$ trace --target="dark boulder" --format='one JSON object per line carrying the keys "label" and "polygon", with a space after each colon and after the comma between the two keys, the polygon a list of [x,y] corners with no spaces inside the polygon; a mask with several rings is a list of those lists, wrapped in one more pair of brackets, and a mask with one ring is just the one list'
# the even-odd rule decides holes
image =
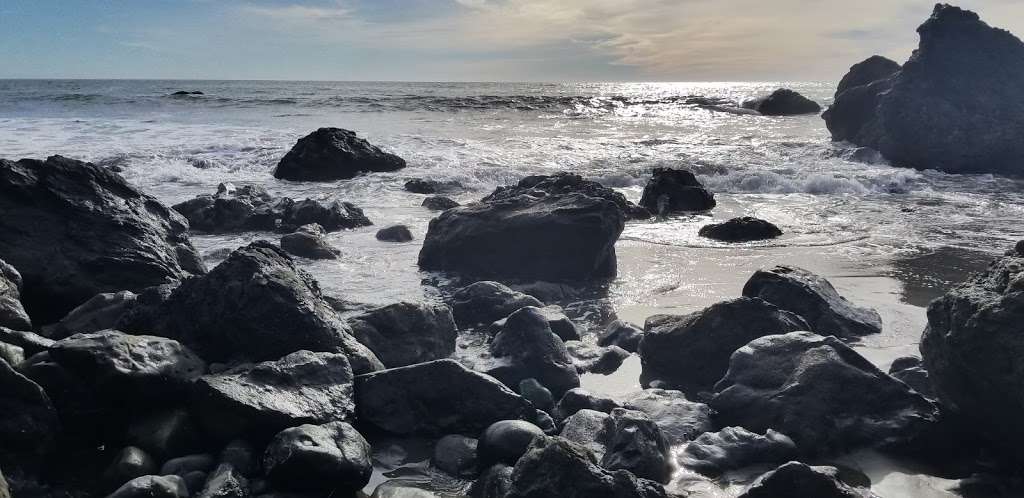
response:
{"label": "dark boulder", "polygon": [[511,479],[513,467],[502,464],[498,464],[490,467],[483,471],[479,478],[473,482],[468,491],[469,498],[505,498],[511,486]]}
{"label": "dark boulder", "polygon": [[393,154],[387,153],[363,139],[357,137],[355,132],[337,128],[320,128],[299,140],[280,161],[274,171],[274,178],[301,181],[326,181],[352,178],[363,172],[391,172],[406,167],[406,161]]}
{"label": "dark boulder", "polygon": [[612,409],[621,406],[618,402],[611,398],[598,396],[581,388],[575,388],[566,392],[561,398],[552,412],[552,416],[558,420],[563,420],[568,418],[577,412],[584,409],[588,409],[606,413],[610,413]]}
{"label": "dark boulder", "polygon": [[[544,316],[553,333],[564,341],[578,341],[580,338],[579,331],[574,323],[565,315],[564,311],[561,307],[554,305],[537,307],[539,313]],[[491,334],[495,335],[501,332],[507,321],[507,316],[492,323],[488,330]]]}
{"label": "dark boulder", "polygon": [[639,205],[654,213],[662,216],[677,212],[691,212],[706,211],[712,209],[716,204],[713,194],[702,185],[690,171],[666,168],[655,168],[650,179],[644,188]]}
{"label": "dark boulder", "polygon": [[424,199],[421,206],[433,211],[441,211],[460,206],[458,202],[450,198],[442,196],[431,196]]}
{"label": "dark boulder", "polygon": [[284,428],[305,423],[323,423],[350,419],[355,411],[353,391],[353,374],[347,358],[344,354],[298,351],[275,361],[264,362],[253,366],[242,366],[222,373],[203,376],[196,385],[193,406],[208,431],[224,440],[246,433],[271,434]]}
{"label": "dark boulder", "polygon": [[820,105],[793,90],[784,88],[775,90],[771,94],[743,102],[741,107],[758,111],[761,115],[772,116],[779,116],[817,113],[821,111]]}
{"label": "dark boulder", "polygon": [[59,425],[57,413],[47,393],[36,383],[16,371],[6,361],[0,361],[0,404],[3,408],[0,412],[0,464],[7,464],[13,461],[21,465],[30,465],[50,449],[59,429]]}
{"label": "dark boulder", "polygon": [[566,172],[560,172],[552,175],[543,175],[527,176],[512,186],[501,186],[482,200],[486,202],[496,200],[508,199],[523,194],[539,197],[575,193],[579,193],[613,202],[622,212],[626,220],[648,219],[652,214],[646,209],[627,200],[624,195],[595,181],[585,180],[581,176]]}
{"label": "dark boulder", "polygon": [[627,351],[617,346],[604,347],[576,340],[565,342],[567,350],[578,373],[591,373],[605,375],[613,374],[631,354]]}
{"label": "dark boulder", "polygon": [[759,477],[739,498],[868,498],[873,496],[868,490],[856,488],[845,483],[840,478],[840,472],[836,467],[822,466],[811,466],[795,461],[791,461]]}
{"label": "dark boulder", "polygon": [[257,461],[256,448],[250,443],[243,439],[236,439],[229,442],[221,451],[219,458],[221,465],[227,464],[240,473],[247,476],[255,474],[255,468]]}
{"label": "dark boulder", "polygon": [[128,446],[119,451],[103,474],[102,479],[107,489],[116,489],[127,482],[138,477],[155,474],[159,468],[153,458],[140,448]]}
{"label": "dark boulder", "polygon": [[606,452],[609,438],[607,421],[610,417],[609,413],[601,412],[589,409],[581,409],[564,420],[559,436],[565,439],[582,446],[592,453],[597,461],[601,460]]}
{"label": "dark boulder", "polygon": [[480,437],[477,449],[480,463],[484,465],[492,465],[498,463],[504,463],[513,466],[525,452],[535,437],[544,437],[544,433],[537,425],[521,420],[503,420],[490,425]]}
{"label": "dark boulder", "polygon": [[160,475],[176,475],[186,477],[195,472],[209,473],[218,463],[214,455],[203,453],[181,456],[167,460],[160,468]]}
{"label": "dark boulder", "polygon": [[192,91],[180,90],[172,93],[169,95],[176,96],[201,95],[204,95],[204,92],[200,91]]}
{"label": "dark boulder", "polygon": [[784,233],[775,225],[767,221],[745,215],[744,217],[734,218],[721,223],[705,225],[698,232],[699,236],[726,242],[745,242],[772,239],[780,236]]}
{"label": "dark boulder", "polygon": [[58,320],[70,310],[99,293],[126,290],[132,291],[206,272],[203,263],[188,239],[188,224],[185,219],[156,200],[128,184],[122,177],[100,166],[53,155],[45,161],[25,159],[16,162],[0,159],[0,234],[0,257],[19,271],[23,280],[21,300],[36,326]]}
{"label": "dark boulder", "polygon": [[546,317],[539,309],[532,307],[525,307],[509,315],[501,332],[496,335],[490,345],[491,358],[485,361],[480,368],[509,386],[517,386],[523,379],[534,378],[551,391],[555,397],[560,397],[568,390],[580,385],[577,371],[563,341],[552,332]]}
{"label": "dark boulder", "polygon": [[146,475],[134,479],[126,483],[107,497],[110,498],[189,498],[190,494],[189,490],[184,479],[178,476],[164,476]]}
{"label": "dark boulder", "polygon": [[659,482],[667,482],[672,472],[670,448],[658,425],[642,412],[619,408],[615,408],[604,421],[607,437],[607,449],[601,459],[601,466],[609,470],[627,470],[637,477]]}
{"label": "dark boulder", "polygon": [[273,197],[262,186],[248,185],[237,188],[229,184],[221,184],[214,195],[204,194],[172,206],[175,210],[187,218],[192,229],[212,233],[225,233],[243,231],[292,231],[301,226],[314,223],[329,231],[368,226],[372,224],[360,208],[348,202],[334,201],[329,203],[312,199],[297,201],[287,197]]}
{"label": "dark boulder", "polygon": [[901,68],[900,64],[892,60],[882,56],[874,55],[850,67],[849,72],[840,80],[835,93],[836,98],[848,89],[869,84],[876,81],[888,78],[899,72]]}
{"label": "dark boulder", "polygon": [[352,318],[348,321],[354,337],[373,352],[387,368],[399,367],[448,357],[454,354],[457,331],[451,312],[447,306],[432,304],[401,302],[372,310]]}
{"label": "dark boulder", "polygon": [[893,361],[888,372],[892,376],[897,379],[902,381],[919,393],[933,401],[937,399],[934,387],[928,372],[924,367],[921,358],[909,356],[898,358]]}
{"label": "dark boulder", "polygon": [[808,331],[758,338],[735,352],[731,359],[728,373],[716,386],[711,404],[721,422],[759,432],[775,429],[789,436],[804,454],[826,454],[842,452],[864,446],[882,446],[910,439],[938,418],[936,406],[903,383],[887,375],[834,336],[821,337]]}
{"label": "dark boulder", "polygon": [[280,243],[282,249],[293,255],[313,259],[337,259],[341,252],[326,241],[323,228],[318,224],[304,225],[292,233],[282,236]]}
{"label": "dark boulder", "polygon": [[631,353],[637,352],[644,333],[643,329],[631,323],[625,322],[621,320],[615,320],[605,327],[598,341],[598,346],[617,346]]}
{"label": "dark boulder", "polygon": [[994,173],[1021,175],[1024,157],[1024,143],[1019,138],[1024,132],[1024,103],[1017,97],[1024,82],[1024,43],[1009,32],[989,26],[973,12],[944,4],[937,4],[930,18],[919,27],[920,43],[901,70],[886,78],[844,90],[824,117],[834,140],[845,140],[877,150],[895,165],[957,173]]}
{"label": "dark boulder", "polygon": [[414,239],[413,235],[408,226],[404,225],[395,225],[378,230],[375,236],[377,240],[391,242],[408,242]]}
{"label": "dark boulder", "polygon": [[203,436],[196,421],[190,411],[182,408],[167,410],[161,410],[141,416],[129,424],[124,432],[124,438],[127,443],[141,448],[159,458],[164,458],[187,454],[199,450],[203,444]]}
{"label": "dark boulder", "polygon": [[519,394],[531,402],[536,407],[541,410],[550,411],[554,406],[554,398],[551,392],[538,381],[532,377],[521,381],[518,385],[518,390]]}
{"label": "dark boulder", "polygon": [[667,390],[654,388],[641,391],[626,398],[623,403],[624,407],[630,410],[642,412],[652,419],[658,426],[669,444],[676,445],[689,441],[706,432],[713,430],[712,412],[708,405],[690,400],[680,391]]}
{"label": "dark boulder", "polygon": [[404,189],[412,193],[427,194],[450,193],[462,190],[462,184],[456,181],[443,181],[418,178],[407,181],[404,185]]}
{"label": "dark boulder", "polygon": [[471,477],[476,475],[478,471],[478,460],[477,456],[478,440],[473,438],[457,434],[443,436],[435,445],[432,460],[433,466],[455,477]]}
{"label": "dark boulder", "polygon": [[371,447],[361,434],[349,424],[342,422],[334,422],[323,425],[303,425],[283,430],[270,442],[262,459],[267,477],[276,488],[284,490],[338,493],[350,493],[364,487],[369,481],[372,472]]}
{"label": "dark boulder", "polygon": [[431,221],[418,260],[421,269],[451,271],[474,276],[558,280],[589,280],[615,277],[617,266],[614,245],[624,227],[624,215],[612,201],[577,193],[535,197],[525,194],[471,204],[447,210]]}
{"label": "dark boulder", "polygon": [[225,463],[220,465],[209,474],[205,483],[199,492],[194,496],[197,498],[248,498],[250,495],[249,481],[240,471],[230,464]]}
{"label": "dark boulder", "polygon": [[648,318],[645,325],[645,334],[639,350],[643,367],[641,379],[645,386],[672,388],[691,395],[710,390],[727,371],[732,353],[757,337],[809,329],[808,325],[801,317],[760,299],[744,297],[718,303],[699,311],[683,316],[657,315]]}
{"label": "dark boulder", "polygon": [[356,403],[360,420],[392,433],[401,435],[414,434],[432,435],[454,433],[477,434],[496,421],[511,419],[532,420],[535,411],[528,402],[492,377],[470,370],[453,360],[445,359],[361,375],[356,379]]}
{"label": "dark boulder", "polygon": [[31,321],[21,302],[21,291],[23,283],[21,276],[15,268],[0,259],[0,327],[6,327],[18,330],[32,330]]}
{"label": "dark boulder", "polygon": [[534,297],[514,290],[498,282],[486,281],[481,281],[459,289],[454,292],[451,297],[451,306],[456,323],[461,327],[465,328],[481,324],[490,324],[505,317],[522,308],[529,306],[540,308],[544,307],[543,303]]}
{"label": "dark boulder", "polygon": [[[37,432],[33,444],[45,448],[54,437],[61,437],[67,442],[85,447],[104,444],[111,434],[120,434],[127,422],[126,418],[131,410],[121,406],[112,407],[98,395],[88,379],[73,373],[53,360],[48,352],[40,352],[26,359],[19,367],[19,371],[44,391],[51,406],[44,409],[42,402],[37,402],[22,415],[38,417],[41,422],[34,422],[45,426],[35,430],[46,433],[45,437]],[[42,422],[49,417],[53,417],[53,423]],[[25,428],[31,427],[28,422],[22,421]],[[56,426],[58,417],[60,421],[60,431]],[[51,415],[44,414],[53,411]],[[97,473],[102,469],[95,469]]]}
{"label": "dark boulder", "polygon": [[686,444],[678,454],[677,462],[682,467],[712,477],[717,477],[725,472],[742,468],[757,464],[777,464],[789,461],[798,456],[796,445],[789,437],[770,429],[763,435],[753,433],[741,427],[726,427],[720,431],[704,433]]}
{"label": "dark boulder", "polygon": [[845,338],[852,338],[881,332],[882,324],[880,315],[873,309],[856,306],[841,296],[825,278],[798,267],[779,265],[769,269],[761,269],[754,273],[744,286],[742,295],[753,298],[759,298],[783,309],[799,315],[805,319],[810,326],[809,330],[822,335],[833,335]]}
{"label": "dark boulder", "polygon": [[43,333],[48,337],[56,339],[62,339],[74,334],[95,332],[108,329],[117,329],[122,317],[135,306],[138,295],[128,290],[114,293],[101,293],[91,298],[72,310],[57,323],[42,327]]}

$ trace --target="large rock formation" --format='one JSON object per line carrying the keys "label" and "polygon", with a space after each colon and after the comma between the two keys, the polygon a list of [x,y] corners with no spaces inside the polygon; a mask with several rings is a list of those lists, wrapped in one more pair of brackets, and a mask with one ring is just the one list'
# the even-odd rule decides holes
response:
{"label": "large rock formation", "polygon": [[215,195],[204,194],[172,206],[175,210],[187,218],[192,229],[213,233],[221,233],[243,231],[291,231],[301,226],[314,223],[329,231],[367,226],[372,224],[361,209],[350,203],[337,201],[329,203],[313,199],[297,201],[287,197],[273,197],[262,186],[248,185],[237,188],[229,184],[220,184]]}
{"label": "large rock formation", "polygon": [[779,116],[817,113],[821,111],[820,105],[791,89],[782,88],[776,90],[769,95],[756,98],[742,103],[743,108],[754,110],[765,116]]}
{"label": "large rock formation", "polygon": [[[1024,144],[1019,138],[1024,134],[1024,104],[1018,94],[1024,83],[1024,43],[1007,31],[987,26],[975,13],[939,3],[929,19],[918,28],[921,44],[898,73],[884,76],[892,68],[891,64],[874,62],[851,70],[865,76],[849,77],[848,86],[837,94],[833,106],[823,115],[834,140],[844,140],[876,149],[896,165],[935,169],[953,173],[986,172],[1018,175],[1024,172]],[[863,84],[873,66],[886,66],[870,75],[884,75],[879,79]]]}
{"label": "large rock formation", "polygon": [[625,226],[622,210],[614,202],[580,193],[554,194],[539,197],[525,193],[466,205],[447,210],[431,221],[419,257],[419,266],[426,270],[447,270],[475,276],[555,280],[585,280],[615,277],[617,266],[614,245]]}
{"label": "large rock formation", "polygon": [[627,220],[642,219],[650,218],[651,214],[648,210],[627,200],[624,195],[597,182],[583,179],[580,175],[564,172],[560,172],[552,175],[543,175],[527,176],[512,186],[501,186],[482,200],[486,201],[497,200],[510,198],[524,193],[535,196],[554,195],[573,193],[580,193],[593,197],[601,198],[615,203],[622,211]]}
{"label": "large rock formation", "polygon": [[403,159],[393,154],[387,153],[363,139],[357,137],[354,131],[336,128],[320,128],[299,140],[279,162],[274,172],[274,177],[279,179],[303,181],[325,181],[352,178],[363,172],[391,172],[405,167],[406,163]]}
{"label": "large rock formation", "polygon": [[705,211],[715,207],[716,203],[713,194],[702,185],[690,171],[665,168],[655,168],[652,177],[645,186],[639,205],[658,215],[666,215],[676,212],[684,212]]}
{"label": "large rock formation", "polygon": [[174,211],[130,185],[119,175],[99,166],[53,155],[45,161],[26,159],[18,161],[0,160],[0,247],[0,258],[17,268],[23,280],[21,301],[38,326],[56,320],[73,308],[100,292],[132,291],[206,272],[201,260],[189,241],[187,221]]}

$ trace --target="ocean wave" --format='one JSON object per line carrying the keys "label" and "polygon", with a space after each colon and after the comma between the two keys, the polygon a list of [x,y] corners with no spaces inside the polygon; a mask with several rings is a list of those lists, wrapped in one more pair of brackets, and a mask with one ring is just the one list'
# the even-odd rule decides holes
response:
{"label": "ocean wave", "polygon": [[870,176],[857,177],[836,173],[816,173],[793,175],[785,175],[774,171],[754,170],[747,170],[718,175],[700,175],[699,179],[713,192],[735,193],[757,193],[778,194],[805,193],[814,195],[882,193],[887,194],[906,194],[920,181],[920,175],[914,172],[898,171],[881,173]]}

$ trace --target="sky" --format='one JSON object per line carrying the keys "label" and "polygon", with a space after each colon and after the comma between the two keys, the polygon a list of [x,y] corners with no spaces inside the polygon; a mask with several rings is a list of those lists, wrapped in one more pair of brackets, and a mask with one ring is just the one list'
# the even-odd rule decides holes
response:
{"label": "sky", "polygon": [[[904,62],[917,42],[916,27],[930,15],[933,0],[137,0],[0,0],[0,78],[129,78],[420,81],[747,81],[838,80],[852,64],[876,53]],[[968,0],[957,4],[976,11],[990,24],[1024,35],[1024,0]]]}

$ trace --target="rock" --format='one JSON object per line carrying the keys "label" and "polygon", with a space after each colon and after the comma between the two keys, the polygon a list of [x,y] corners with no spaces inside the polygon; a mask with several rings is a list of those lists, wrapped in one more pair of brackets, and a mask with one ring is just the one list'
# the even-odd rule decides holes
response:
{"label": "rock", "polygon": [[723,423],[741,426],[754,432],[763,432],[770,428],[787,434],[804,454],[825,454],[843,452],[863,446],[879,446],[909,439],[937,418],[937,409],[933,404],[901,382],[885,374],[834,336],[821,337],[806,331],[758,338],[735,352],[731,359],[728,373],[716,386],[711,405]]}
{"label": "rock", "polygon": [[153,336],[130,335],[113,329],[98,332],[73,335],[54,344],[50,351],[51,357],[73,374],[90,380],[91,385],[97,393],[115,403],[135,404],[141,401],[163,404],[185,394],[192,383],[206,372],[206,364],[190,350],[173,339]]}
{"label": "rock", "polygon": [[459,327],[465,328],[481,324],[489,324],[504,318],[516,311],[527,306],[543,308],[544,304],[532,296],[514,290],[500,283],[491,281],[481,281],[459,289],[452,294],[451,305],[454,317]]}
{"label": "rock", "polygon": [[477,480],[473,482],[468,493],[470,498],[505,498],[511,486],[511,479],[513,467],[502,464],[496,464],[486,469]]}
{"label": "rock", "polygon": [[484,465],[492,465],[496,463],[504,463],[510,465],[514,465],[527,449],[535,437],[544,437],[544,433],[537,425],[521,420],[503,420],[490,425],[482,434],[477,448],[480,462]]}
{"label": "rock", "polygon": [[120,320],[136,303],[137,294],[129,291],[105,293],[98,294],[72,310],[57,323],[43,327],[43,332],[50,338],[61,339],[77,333],[88,333],[117,328]]}
{"label": "rock", "polygon": [[[87,379],[72,373],[53,360],[48,352],[40,352],[26,359],[19,367],[20,372],[38,386],[40,392],[45,391],[47,399],[45,403],[27,398],[20,402],[29,403],[23,414],[27,419],[20,422],[19,431],[30,433],[36,430],[31,444],[33,448],[47,449],[50,442],[58,435],[73,446],[87,447],[105,444],[108,435],[124,430],[126,411],[120,405],[116,411],[99,397]],[[94,471],[98,473],[103,470],[98,468]],[[31,392],[25,387],[25,394]],[[61,421],[59,429],[57,419]],[[38,427],[32,430],[33,424]]]}
{"label": "rock", "polygon": [[680,452],[677,461],[681,467],[712,477],[717,477],[726,472],[757,464],[776,464],[789,461],[797,456],[797,448],[791,439],[783,434],[770,429],[763,435],[753,433],[741,427],[726,427],[720,431],[704,433],[686,444]]}
{"label": "rock", "polygon": [[617,346],[628,352],[633,353],[638,351],[640,342],[643,338],[644,330],[635,325],[621,320],[615,320],[605,328],[598,341],[598,346]]}
{"label": "rock", "polygon": [[246,185],[236,189],[222,185],[215,195],[204,194],[172,206],[175,210],[187,218],[192,229],[212,233],[226,233],[242,231],[292,231],[301,226],[316,224],[329,232],[372,225],[361,209],[350,203],[338,201],[328,202],[311,199],[297,201],[287,197],[273,197],[262,186]]}
{"label": "rock", "polygon": [[0,472],[0,498],[11,498],[10,489],[9,491],[9,486],[2,472]]}
{"label": "rock", "polygon": [[371,352],[355,340],[323,297],[318,284],[309,274],[297,268],[292,260],[280,249],[265,241],[258,241],[234,251],[227,259],[203,277],[190,279],[181,284],[159,308],[158,333],[181,341],[209,361],[256,361],[277,358],[299,350],[345,352],[356,373],[382,368]]}
{"label": "rock", "polygon": [[[394,479],[388,480],[382,483],[375,488],[370,498],[437,498],[438,496],[433,489],[432,483],[413,478],[406,479]],[[365,496],[360,493],[359,497]]]}
{"label": "rock", "polygon": [[396,242],[408,242],[413,240],[414,238],[409,228],[405,225],[396,225],[384,228],[378,231],[375,236],[377,240],[381,241]]}
{"label": "rock", "polygon": [[13,345],[1,342],[0,343],[0,361],[4,361],[13,367],[17,368],[25,359],[25,356],[23,348]]}
{"label": "rock", "polygon": [[301,491],[354,492],[368,484],[372,471],[370,444],[349,424],[342,422],[333,422],[325,425],[303,425],[287,429],[279,433],[268,446],[263,461],[268,479],[279,489]]}
{"label": "rock", "polygon": [[196,496],[196,498],[248,498],[250,494],[248,479],[230,464],[225,463],[218,466],[214,471],[210,473],[205,484]]}
{"label": "rock", "polygon": [[606,413],[610,413],[612,409],[621,406],[618,402],[610,398],[598,396],[581,388],[575,388],[566,392],[561,398],[552,412],[552,414],[557,420],[562,420],[566,419],[577,412],[584,409],[588,409]]}
{"label": "rock", "polygon": [[631,354],[618,346],[602,347],[580,341],[570,341],[565,343],[574,365],[578,373],[591,373],[605,375],[613,374]]}
{"label": "rock", "polygon": [[658,426],[669,444],[676,445],[689,441],[706,432],[713,430],[712,411],[706,404],[688,400],[682,392],[655,388],[641,391],[626,398],[623,404],[626,409],[642,412],[652,419]]}
{"label": "rock", "polygon": [[642,412],[616,408],[604,421],[607,437],[607,450],[601,459],[601,466],[609,470],[627,470],[637,477],[659,482],[668,482],[672,472],[670,448],[658,425]]}
{"label": "rock", "polygon": [[644,188],[639,205],[654,213],[662,216],[677,212],[707,211],[716,206],[713,194],[706,189],[690,171],[665,168],[655,168],[651,178]]}
{"label": "rock", "polygon": [[441,211],[460,206],[458,202],[443,196],[431,196],[424,199],[421,206],[433,211]]}
{"label": "rock", "polygon": [[126,483],[107,497],[110,498],[189,498],[190,494],[184,479],[178,476],[162,476],[148,475],[136,478]]}
{"label": "rock", "polygon": [[201,472],[205,473],[210,471],[217,465],[217,461],[212,454],[194,454],[179,457],[168,460],[161,466],[160,475],[176,475],[184,477],[194,472]]}
{"label": "rock", "polygon": [[21,302],[22,279],[20,273],[11,265],[0,259],[0,326],[20,330],[32,330],[31,320],[25,310]]}
{"label": "rock", "polygon": [[456,181],[442,181],[418,178],[415,178],[408,181],[404,184],[404,189],[409,192],[423,194],[431,194],[457,192],[463,189],[462,185]]}
{"label": "rock", "polygon": [[177,96],[198,95],[204,95],[204,92],[200,91],[190,91],[180,90],[172,93],[170,94],[173,96]]}
{"label": "rock", "polygon": [[826,279],[798,267],[779,265],[769,269],[761,269],[754,273],[743,288],[743,295],[762,299],[783,309],[799,315],[805,319],[810,326],[810,330],[823,335],[835,335],[839,337],[850,338],[881,332],[882,324],[880,315],[873,309],[856,306],[841,296]]}
{"label": "rock", "polygon": [[129,446],[124,448],[115,456],[113,461],[104,472],[103,480],[110,489],[116,489],[125,483],[138,477],[154,474],[158,470],[157,465],[153,458],[140,448]]}
{"label": "rock", "polygon": [[8,455],[21,465],[27,465],[50,449],[59,429],[58,417],[50,398],[39,385],[16,371],[6,362],[0,361],[0,406],[4,406],[0,413],[0,464],[8,464]]}
{"label": "rock", "polygon": [[848,89],[861,86],[866,85],[879,80],[888,78],[899,72],[901,68],[900,64],[892,60],[882,56],[874,55],[865,60],[854,65],[850,68],[848,73],[840,80],[835,93],[836,97]]}
{"label": "rock", "polygon": [[444,211],[430,222],[418,260],[421,269],[449,271],[482,277],[495,277],[556,280],[590,280],[614,277],[616,273],[615,243],[624,228],[624,218],[620,208],[610,201],[577,193],[536,197],[526,194],[466,205]]}
{"label": "rock", "polygon": [[593,454],[596,460],[602,459],[608,449],[609,433],[609,425],[605,423],[610,418],[610,414],[589,409],[581,409],[565,419],[564,424],[560,432],[560,437],[584,447]]}
{"label": "rock", "polygon": [[387,368],[400,367],[448,357],[454,353],[457,334],[456,326],[451,312],[447,306],[431,304],[401,302],[372,310],[349,319],[349,325],[355,338],[373,352]]}
{"label": "rock", "polygon": [[680,316],[656,315],[648,318],[645,324],[645,334],[639,350],[643,367],[641,379],[643,385],[677,389],[691,395],[710,390],[726,372],[733,352],[758,337],[809,329],[807,323],[799,316],[760,299],[744,297],[718,303],[696,312]]}
{"label": "rock", "polygon": [[0,341],[8,344],[22,348],[26,355],[33,355],[48,350],[56,341],[39,335],[29,331],[21,331],[0,327]]}
{"label": "rock", "polygon": [[556,496],[562,498],[657,498],[667,497],[664,488],[657,483],[636,477],[626,470],[610,471],[597,465],[592,454],[582,447],[559,437],[538,437],[515,466],[512,475],[512,484],[506,498],[547,498]]}
{"label": "rock", "polygon": [[280,241],[281,248],[293,255],[313,259],[336,259],[341,253],[341,251],[333,247],[325,240],[323,228],[316,224],[304,225],[294,232],[283,236]]}
{"label": "rock", "polygon": [[160,411],[149,414],[134,421],[128,426],[125,435],[125,440],[132,445],[137,446],[158,457],[168,457],[186,454],[198,450],[202,445],[202,437],[194,420],[189,411],[180,408],[167,411]]}
{"label": "rock", "polygon": [[[564,341],[578,341],[580,338],[579,332],[576,326],[564,313],[561,307],[554,305],[539,307],[538,312],[545,318],[552,332]],[[507,316],[499,320],[495,321],[489,328],[489,332],[495,335],[501,332],[507,321]]]}
{"label": "rock", "polygon": [[533,409],[528,402],[492,377],[470,370],[453,360],[444,359],[357,376],[356,384],[356,403],[360,420],[392,433],[401,435],[416,434],[432,435],[454,433],[477,434],[496,421],[511,419],[533,419]]}
{"label": "rock", "polygon": [[820,105],[795,91],[783,88],[775,90],[769,95],[742,102],[742,108],[757,110],[761,115],[774,116],[779,116],[817,113],[821,111]]}
{"label": "rock", "polygon": [[739,498],[778,498],[782,497],[803,498],[868,498],[872,495],[866,490],[858,490],[842,482],[839,478],[839,470],[834,467],[822,466],[813,467],[796,461],[791,461],[759,477]]}
{"label": "rock", "polygon": [[902,381],[913,389],[927,398],[934,401],[937,397],[931,380],[927,371],[923,366],[921,359],[912,356],[898,358],[893,361],[891,365],[888,373],[895,378]]}
{"label": "rock", "polygon": [[1018,325],[1024,318],[1024,256],[1021,251],[1010,251],[987,268],[932,302],[928,308],[928,325],[921,338],[920,348],[924,366],[941,403],[966,419],[983,438],[1003,449],[1013,458],[1019,458],[1019,444],[1024,444],[1024,427],[1019,426],[1024,413],[1024,335]]}
{"label": "rock", "polygon": [[432,460],[433,466],[455,477],[471,477],[476,475],[478,463],[477,454],[478,440],[457,434],[443,436],[435,445]]}
{"label": "rock", "polygon": [[784,233],[775,225],[767,221],[747,216],[734,218],[722,223],[705,225],[699,231],[699,236],[726,242],[745,242],[772,239],[780,236]]}
{"label": "rock", "polygon": [[560,397],[568,390],[579,386],[579,376],[563,341],[552,332],[546,317],[538,308],[527,307],[510,314],[501,332],[496,335],[490,345],[491,358],[485,362],[482,369],[508,386],[518,386],[519,382],[528,378],[534,378],[551,391],[554,396]]}
{"label": "rock", "polygon": [[337,128],[320,128],[299,140],[279,162],[274,172],[274,177],[279,179],[301,181],[326,181],[352,178],[363,172],[392,172],[405,167],[406,163],[403,159],[393,154],[387,153],[363,139],[357,137],[355,132]]}
{"label": "rock", "polygon": [[579,193],[592,197],[604,199],[614,203],[622,212],[626,220],[647,219],[651,217],[651,213],[627,200],[624,195],[597,182],[586,180],[578,175],[566,172],[559,172],[552,175],[543,175],[527,176],[513,186],[501,186],[482,200],[486,202],[496,200],[510,199],[523,194],[538,197]]}
{"label": "rock", "polygon": [[45,161],[25,159],[16,162],[0,160],[0,232],[0,257],[19,271],[23,280],[21,300],[36,326],[56,321],[76,306],[102,292],[132,291],[206,272],[201,259],[187,238],[188,226],[186,220],[156,200],[131,186],[120,176],[99,166],[53,155]]}
{"label": "rock", "polygon": [[554,405],[554,401],[552,393],[534,378],[529,378],[521,381],[518,386],[518,392],[540,410],[550,410]]}
{"label": "rock", "polygon": [[228,443],[220,453],[220,459],[221,465],[228,465],[235,471],[243,475],[248,475],[253,474],[255,461],[254,448],[249,442],[241,439],[237,439]]}
{"label": "rock", "polygon": [[241,434],[256,432],[263,434],[276,432],[284,428],[307,423],[323,423],[350,419],[355,411],[353,396],[353,374],[346,356],[338,353],[313,353],[306,350],[287,355],[279,360],[261,363],[254,366],[241,366],[223,373],[204,376],[197,382],[193,405],[207,430],[225,440]]}
{"label": "rock", "polygon": [[[1007,31],[988,26],[973,12],[944,4],[937,4],[930,18],[919,27],[920,44],[900,70],[887,78],[847,89],[836,96],[835,102],[824,117],[834,140],[843,140],[876,149],[895,165],[957,173],[990,173],[1020,175],[1024,146],[1018,138],[1024,130],[1024,104],[1017,99],[1018,90],[1024,83],[1024,43]],[[978,59],[978,53],[989,54]]]}

